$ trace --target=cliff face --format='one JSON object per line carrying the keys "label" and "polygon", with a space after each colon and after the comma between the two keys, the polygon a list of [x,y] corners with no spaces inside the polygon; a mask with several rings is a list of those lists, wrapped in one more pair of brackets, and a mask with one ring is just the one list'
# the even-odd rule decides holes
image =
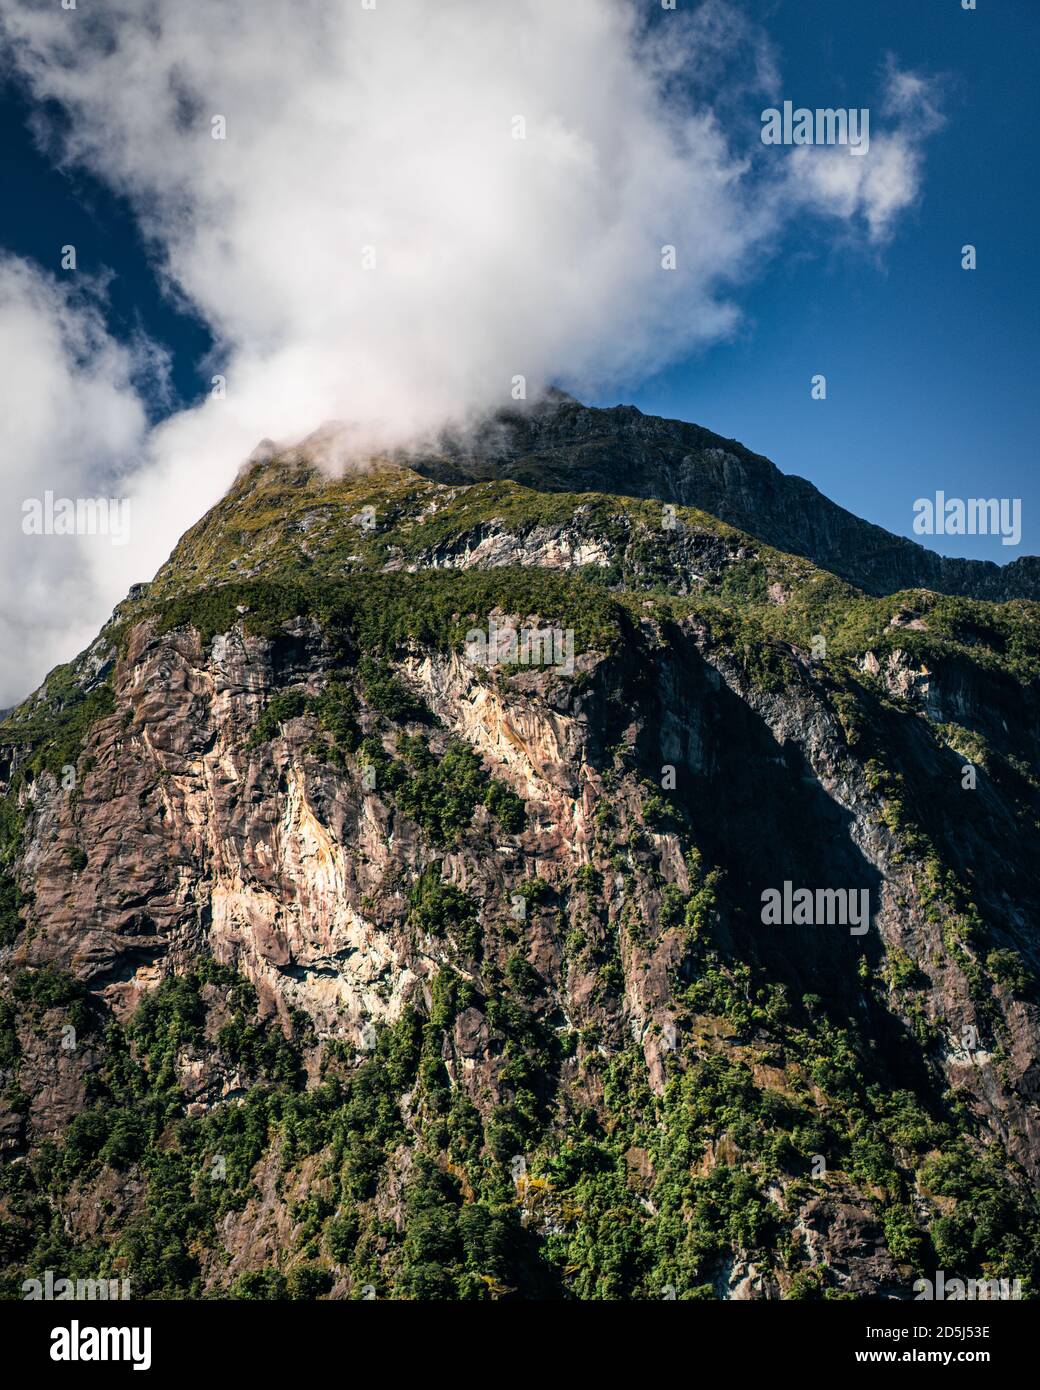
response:
{"label": "cliff face", "polygon": [[[445,484],[388,463],[332,482],[299,459],[251,465],[222,504],[187,535],[153,584],[136,589],[92,646],[1,725],[0,1262],[8,1295],[39,1273],[127,1276],[139,1295],[220,1292],[252,1297],[905,1297],[921,1273],[1035,1280],[1040,1265],[1037,952],[1038,610],[916,592],[877,599],[698,510],[505,483]],[[769,916],[763,900],[811,890],[812,912]]]}

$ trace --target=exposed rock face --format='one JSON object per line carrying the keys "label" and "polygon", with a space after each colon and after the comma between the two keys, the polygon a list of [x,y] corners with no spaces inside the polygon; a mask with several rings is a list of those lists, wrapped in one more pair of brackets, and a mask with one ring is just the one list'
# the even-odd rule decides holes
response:
{"label": "exposed rock face", "polygon": [[446,439],[437,453],[408,460],[425,475],[450,483],[506,476],[533,487],[571,492],[612,492],[693,506],[751,533],[784,551],[803,556],[875,595],[918,587],[1000,601],[1017,598],[1040,599],[1040,559],[1030,555],[1004,565],[945,557],[861,519],[831,501],[806,479],[781,473],[768,459],[696,425],[645,415],[633,406],[593,409],[562,395],[505,415],[467,439]]}
{"label": "exposed rock face", "polygon": [[[142,1293],[443,1297],[908,1297],[920,1271],[1035,1279],[1040,1268],[1037,953],[1037,611],[917,595],[877,601],[704,515],[609,499],[556,499],[507,485],[439,485],[392,468],[338,482],[274,461],[253,467],[72,667],[58,673],[0,729],[5,928],[0,955],[0,1261],[9,1293],[44,1266],[127,1274]],[[567,629],[574,662],[475,663],[468,641],[494,623],[500,632]],[[812,910],[769,919],[764,898],[805,889]],[[625,434],[634,472],[653,461]],[[658,495],[680,496],[688,484],[676,473]],[[862,925],[849,912],[858,893],[870,906]],[[664,422],[647,422],[648,440],[672,437]],[[553,429],[580,429],[570,408]]]}

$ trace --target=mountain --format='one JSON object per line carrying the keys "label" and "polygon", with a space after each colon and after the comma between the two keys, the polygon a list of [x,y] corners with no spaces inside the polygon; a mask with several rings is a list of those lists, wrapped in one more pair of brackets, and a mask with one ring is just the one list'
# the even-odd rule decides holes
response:
{"label": "mountain", "polygon": [[451,483],[506,477],[535,488],[573,492],[593,491],[644,497],[699,508],[783,550],[806,558],[876,595],[915,587],[999,601],[1017,598],[1040,600],[1040,557],[1026,556],[1005,564],[945,557],[859,518],[829,500],[804,478],[782,474],[769,460],[697,425],[647,416],[631,405],[602,410],[585,406],[559,391],[528,408],[500,414],[466,435],[445,438],[438,449],[408,461],[422,474]]}
{"label": "mountain", "polygon": [[15,1298],[28,1277],[129,1278],[135,1297],[496,1299],[911,1298],[918,1278],[1015,1279],[1028,1296],[1040,1277],[1039,883],[1040,606],[913,589],[871,594],[805,556],[845,532],[844,565],[884,588],[927,553],[856,521],[795,479],[693,427],[563,402],[403,463],[384,459],[330,479],[303,450],[259,453],[148,584],[135,587],[91,646],[0,723],[0,1290]]}

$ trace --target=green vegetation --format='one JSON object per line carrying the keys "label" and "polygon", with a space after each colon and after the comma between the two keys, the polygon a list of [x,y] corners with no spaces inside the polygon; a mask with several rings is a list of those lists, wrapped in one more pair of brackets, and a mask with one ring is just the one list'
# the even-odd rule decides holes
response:
{"label": "green vegetation", "polygon": [[385,664],[376,661],[369,657],[364,657],[358,667],[366,704],[395,723],[423,722],[430,717],[427,709],[392,673]]}
{"label": "green vegetation", "polygon": [[485,805],[505,833],[517,833],[524,825],[524,802],[506,786],[486,774],[480,761],[469,745],[457,739],[449,739],[441,753],[435,757],[424,737],[403,735],[397,741],[398,758],[389,757],[377,739],[367,739],[360,749],[360,760],[375,770],[377,789],[423,829],[434,844],[441,846],[455,843],[460,833],[471,824],[477,805]]}
{"label": "green vegetation", "polygon": [[450,883],[441,880],[441,866],[438,861],[425,869],[417,881],[410,897],[410,919],[422,932],[438,937],[452,936],[467,955],[474,956],[479,952],[480,936],[477,906],[466,894]]}
{"label": "green vegetation", "polygon": [[85,690],[77,681],[76,662],[52,671],[38,694],[22,704],[0,723],[0,744],[14,745],[26,749],[28,754],[19,770],[18,785],[45,772],[60,775],[64,767],[77,765],[87,732],[99,720],[113,714],[115,707],[113,692],[108,680]]}
{"label": "green vegetation", "polygon": [[328,741],[317,746],[315,750],[340,767],[346,768],[348,754],[357,748],[361,735],[357,720],[358,704],[352,687],[338,676],[329,682],[320,694],[312,695],[296,690],[281,691],[273,696],[263,711],[248,740],[248,747],[257,748],[280,736],[283,725],[292,719],[311,717],[329,737]]}
{"label": "green vegetation", "polygon": [[[51,1267],[85,1277],[125,1268],[138,1296],[314,1299],[345,1279],[352,1295],[404,1298],[714,1298],[752,1265],[791,1300],[843,1297],[841,1265],[810,1264],[801,1209],[808,1200],[861,1204],[908,1288],[922,1270],[1021,1279],[1031,1295],[1040,1282],[1040,1203],[1013,1159],[984,1134],[965,1097],[944,1092],[942,1020],[925,1013],[923,964],[895,944],[821,971],[804,994],[744,920],[737,892],[696,837],[711,809],[659,789],[657,729],[644,733],[649,752],[622,739],[639,681],[681,680],[706,653],[725,675],[714,710],[743,693],[750,717],[811,687],[854,791],[876,795],[878,841],[908,870],[905,910],[931,926],[964,977],[998,1069],[1006,1055],[1005,994],[1035,1001],[1037,980],[953,855],[947,827],[960,813],[935,788],[969,758],[1003,795],[1027,833],[1039,785],[1011,708],[1040,673],[1038,605],[991,605],[918,592],[877,599],[691,509],[676,508],[677,534],[663,530],[659,503],[614,497],[544,495],[505,481],[444,490],[396,467],[333,482],[310,470],[252,467],[220,506],[191,531],[151,588],[122,607],[107,660],[126,650],[132,625],[147,621],[159,637],[193,628],[204,646],[239,625],[251,636],[321,645],[320,675],[271,694],[247,740],[254,770],[304,720],[305,754],[350,777],[420,829],[417,876],[389,872],[380,909],[394,902],[396,941],[415,944],[410,1003],[378,984],[390,1020],[358,1040],[347,1027],[318,1046],[305,1016],[263,1017],[251,985],[205,956],[161,983],[122,1021],[70,973],[3,962],[11,983],[0,997],[1,1107],[20,1124],[30,1113],[25,1060],[68,1024],[82,1037],[84,1103],[63,1131],[0,1167],[0,1295],[18,1297],[21,1279]],[[590,749],[603,784],[585,864],[567,880],[564,855],[524,842],[525,803],[416,697],[406,671],[427,654],[455,652],[495,612],[574,630],[577,655],[602,654],[602,672],[548,685],[560,717],[613,721],[611,750]],[[16,879],[35,778],[79,766],[91,727],[116,710],[111,685],[83,662],[60,668],[0,728],[13,770],[0,803],[0,949],[17,942],[25,907]],[[577,568],[423,569],[432,556],[500,531],[532,543],[545,526],[603,547],[608,562]],[[224,1239],[251,1202],[283,1202],[292,1237],[265,1268],[230,1276]],[[941,722],[914,684],[949,665],[995,697]],[[64,860],[71,876],[87,868],[92,845],[76,836]],[[513,674],[502,672],[473,675],[502,691]],[[905,694],[884,675],[897,653]]]}
{"label": "green vegetation", "polygon": [[[311,1040],[299,1021],[290,1036],[256,1016],[256,997],[246,982],[211,961],[168,979],[142,1002],[127,1028],[105,1020],[105,1061],[89,1106],[74,1119],[60,1146],[41,1146],[25,1164],[0,1168],[0,1195],[9,1213],[0,1232],[1,1288],[15,1297],[17,1281],[48,1266],[90,1275],[115,1258],[124,1262],[139,1296],[198,1296],[211,1276],[221,1284],[218,1230],[227,1215],[241,1212],[270,1166],[289,1195],[307,1164],[309,1195],[295,1202],[296,1242],[281,1266],[238,1276],[227,1291],[240,1299],[321,1298],[341,1274],[385,1297],[486,1299],[508,1293],[585,1299],[655,1297],[669,1285],[680,1298],[713,1297],[712,1273],[735,1252],[750,1252],[785,1281],[791,1299],[840,1296],[827,1270],[807,1266],[786,1235],[794,1208],[772,1202],[766,1189],[782,1180],[792,1203],[831,1187],[809,1182],[809,1157],[825,1153],[829,1171],[876,1193],[886,1246],[908,1274],[934,1266],[1035,1280],[1040,1272],[1040,1210],[995,1151],[984,1157],[957,1135],[953,1119],[929,1112],[910,1090],[893,1090],[882,1064],[851,1028],[829,1021],[813,998],[794,1008],[754,967],[713,945],[713,874],[699,867],[700,886],[689,894],[667,894],[666,923],[689,931],[695,981],[678,996],[678,1040],[662,1095],[652,1093],[638,1047],[601,1055],[591,1035],[582,1049],[580,1068],[603,1095],[603,1110],[556,1108],[559,1066],[571,1048],[542,1019],[542,983],[521,948],[485,961],[483,988],[448,968],[433,978],[428,1012],[407,1009],[360,1063],[340,1061],[332,1045],[320,1084],[305,1090],[302,1053]],[[466,1008],[482,1014],[502,1063],[506,1095],[485,1119],[448,1077],[442,1059],[445,1043]],[[125,1172],[142,1192],[115,1239],[73,1240],[51,1216],[53,1201],[108,1169]],[[476,904],[432,863],[412,888],[410,912],[414,925],[464,959],[477,956],[482,936]],[[212,1033],[217,1009],[216,1058],[247,1079],[244,1095],[189,1119],[179,1067]],[[59,971],[16,975],[13,1000],[31,1015],[77,1008],[83,990]],[[410,1153],[401,1230],[383,1216],[378,1194],[406,1148]],[[745,1040],[707,1051],[697,1031],[715,1016]],[[914,1216],[909,1200],[917,1185],[944,1201],[929,1227]],[[9,1010],[0,1014],[0,1059],[18,1060]],[[761,1083],[758,1069],[768,1061],[784,1090]],[[527,897],[546,902],[546,885],[530,879]]]}

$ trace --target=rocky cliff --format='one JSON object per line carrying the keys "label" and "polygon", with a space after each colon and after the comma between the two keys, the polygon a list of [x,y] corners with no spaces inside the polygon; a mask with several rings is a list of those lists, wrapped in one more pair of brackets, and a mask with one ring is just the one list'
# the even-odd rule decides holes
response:
{"label": "rocky cliff", "polygon": [[331,480],[300,453],[256,459],[149,585],[134,589],[91,648],[0,723],[0,1267],[7,1296],[49,1267],[68,1277],[128,1277],[137,1296],[500,1298],[910,1298],[920,1275],[1019,1279],[1028,1293],[1040,1273],[1036,856],[1040,845],[1038,607],[1028,602],[991,603],[923,588],[875,597],[803,557],[831,546],[876,590],[918,563],[916,546],[852,554],[859,522],[827,504],[799,515],[791,480],[761,482],[770,465],[691,427],[562,404],[523,453],[506,425],[499,450],[376,463]]}

